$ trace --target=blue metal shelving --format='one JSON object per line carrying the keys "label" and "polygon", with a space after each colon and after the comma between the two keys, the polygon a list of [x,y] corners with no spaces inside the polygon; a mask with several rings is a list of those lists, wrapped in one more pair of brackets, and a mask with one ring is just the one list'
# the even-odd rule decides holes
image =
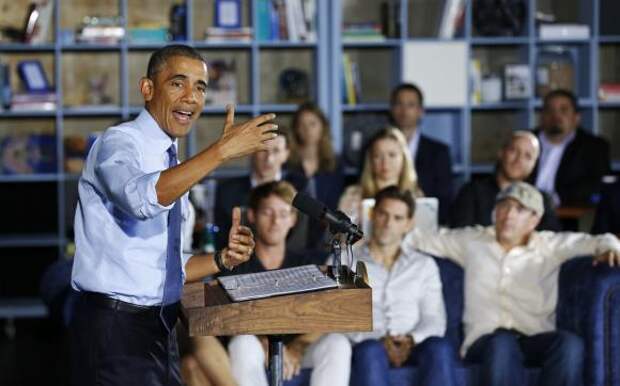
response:
{"label": "blue metal shelving", "polygon": [[[249,56],[249,96],[247,103],[236,106],[236,114],[253,115],[266,112],[292,114],[297,106],[290,104],[267,104],[260,100],[261,87],[265,87],[261,79],[261,54],[282,50],[311,50],[314,55],[314,89],[318,104],[326,113],[330,120],[334,147],[338,152],[343,150],[343,114],[367,112],[386,113],[389,109],[388,101],[376,103],[361,103],[353,106],[342,103],[342,55],[345,50],[359,50],[361,56],[367,50],[379,49],[388,51],[394,56],[391,87],[401,82],[403,49],[408,42],[431,42],[455,41],[466,42],[470,56],[474,55],[474,49],[499,48],[523,50],[533,78],[536,74],[537,54],[540,49],[552,45],[569,45],[582,53],[580,66],[588,70],[578,76],[587,77],[580,84],[580,105],[590,120],[594,132],[599,133],[599,110],[620,109],[620,102],[604,102],[597,99],[599,76],[599,52],[601,44],[620,44],[620,36],[599,36],[599,0],[583,1],[586,6],[591,5],[591,15],[584,16],[592,31],[590,39],[554,40],[538,39],[534,16],[537,0],[528,0],[528,23],[523,36],[509,37],[480,37],[473,34],[471,1],[467,3],[463,36],[451,40],[411,37],[408,30],[411,3],[405,0],[400,1],[400,16],[401,36],[380,41],[347,41],[342,38],[343,0],[317,0],[317,42],[260,41],[218,42],[192,40],[184,42],[203,51],[244,50]],[[59,0],[54,0],[55,36],[54,43],[36,45],[18,44],[1,44],[0,51],[3,55],[17,55],[23,53],[54,56],[54,82],[60,107],[63,100],[62,77],[71,75],[62,71],[62,58],[64,54],[85,55],[101,51],[118,54],[120,62],[119,86],[120,100],[119,106],[99,107],[60,108],[54,111],[0,111],[0,118],[47,118],[55,120],[57,147],[57,170],[64,170],[64,118],[113,117],[127,119],[138,114],[142,107],[130,105],[130,93],[134,91],[129,83],[129,53],[155,50],[165,43],[144,43],[123,41],[118,44],[64,44],[61,38],[61,7],[66,5]],[[468,178],[471,173],[485,173],[493,171],[491,164],[471,164],[472,116],[478,114],[520,112],[530,128],[536,124],[536,116],[542,102],[534,96],[526,100],[475,105],[468,101],[464,106],[450,106],[426,109],[427,116],[452,117],[448,120],[453,126],[445,131],[450,139],[454,157],[453,172]],[[7,236],[0,240],[0,246],[28,244],[57,247],[59,255],[64,254],[66,225],[65,220],[65,181],[74,181],[76,176],[59,173],[14,176],[6,175],[0,176],[0,183],[50,182],[57,184],[58,232],[50,235]],[[195,7],[205,5],[191,0],[186,0],[188,14],[187,23],[188,31],[194,31],[192,14]],[[196,135],[192,130],[187,141],[187,157],[197,152]],[[118,0],[120,17],[126,22],[130,0]],[[207,105],[203,114],[225,115],[224,106]],[[243,174],[242,170],[228,169],[215,172],[212,177],[225,177]],[[250,24],[257,25],[256,0],[244,0],[250,2]],[[614,170],[620,170],[620,160],[613,164]],[[0,318],[5,309],[0,301]]]}

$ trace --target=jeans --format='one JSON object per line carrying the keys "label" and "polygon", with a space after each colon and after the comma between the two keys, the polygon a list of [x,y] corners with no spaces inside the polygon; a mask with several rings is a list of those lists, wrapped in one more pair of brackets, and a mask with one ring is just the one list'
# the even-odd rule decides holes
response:
{"label": "jeans", "polygon": [[[417,365],[419,370],[419,386],[452,386],[456,384],[457,353],[455,349],[446,338],[430,337],[414,347],[409,358],[405,364]],[[351,384],[357,386],[389,386],[389,372],[390,366],[387,353],[382,342],[374,339],[370,339],[353,346],[353,359],[351,373]]]}
{"label": "jeans", "polygon": [[480,384],[487,386],[520,386],[525,384],[525,377],[524,366],[532,366],[543,367],[538,384],[542,386],[581,386],[583,382],[584,344],[580,337],[568,331],[556,331],[527,336],[513,330],[499,329],[493,333],[482,336],[469,348],[466,357],[467,362],[481,363],[482,367]]}

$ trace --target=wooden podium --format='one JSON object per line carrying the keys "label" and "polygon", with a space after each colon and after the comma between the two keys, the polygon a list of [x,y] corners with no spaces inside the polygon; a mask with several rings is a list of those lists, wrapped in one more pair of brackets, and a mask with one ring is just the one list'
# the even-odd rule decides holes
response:
{"label": "wooden podium", "polygon": [[[185,285],[182,300],[181,319],[192,336],[268,335],[270,343],[270,384],[278,386],[282,385],[282,335],[321,332],[359,332],[372,331],[372,296],[364,267],[358,268],[362,275],[356,275],[343,265],[340,283],[338,288],[238,302],[232,302],[217,280],[206,283],[193,283]],[[322,272],[332,272],[326,267],[322,267]]]}

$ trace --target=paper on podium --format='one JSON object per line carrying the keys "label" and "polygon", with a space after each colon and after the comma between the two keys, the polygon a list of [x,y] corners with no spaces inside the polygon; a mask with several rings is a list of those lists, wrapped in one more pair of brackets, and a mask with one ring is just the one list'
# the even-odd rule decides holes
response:
{"label": "paper on podium", "polygon": [[233,301],[241,301],[264,298],[280,295],[312,291],[338,287],[336,281],[322,273],[317,265],[306,265],[297,267],[263,272],[220,277],[218,279],[222,286]]}

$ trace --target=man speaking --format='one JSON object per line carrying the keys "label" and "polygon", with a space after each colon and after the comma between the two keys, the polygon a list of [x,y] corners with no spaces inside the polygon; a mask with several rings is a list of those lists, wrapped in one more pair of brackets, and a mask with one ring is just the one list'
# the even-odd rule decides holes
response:
{"label": "man speaking", "polygon": [[136,119],[107,129],[91,148],[78,186],[79,196],[75,220],[76,255],[72,275],[72,286],[80,294],[71,328],[72,340],[72,384],[76,386],[95,385],[181,385],[176,338],[174,331],[184,281],[194,281],[222,270],[228,270],[249,258],[253,251],[254,243],[251,231],[240,225],[240,212],[235,208],[227,247],[211,255],[182,256],[181,224],[187,213],[189,189],[225,161],[269,148],[277,127],[272,122],[273,114],[262,115],[235,126],[233,106],[228,107],[222,135],[217,141],[180,165],[177,160],[178,138],[185,137],[203,110],[208,83],[207,62],[194,48],[173,44],[158,50],[150,57],[146,76],[140,80],[139,86],[146,105]]}

